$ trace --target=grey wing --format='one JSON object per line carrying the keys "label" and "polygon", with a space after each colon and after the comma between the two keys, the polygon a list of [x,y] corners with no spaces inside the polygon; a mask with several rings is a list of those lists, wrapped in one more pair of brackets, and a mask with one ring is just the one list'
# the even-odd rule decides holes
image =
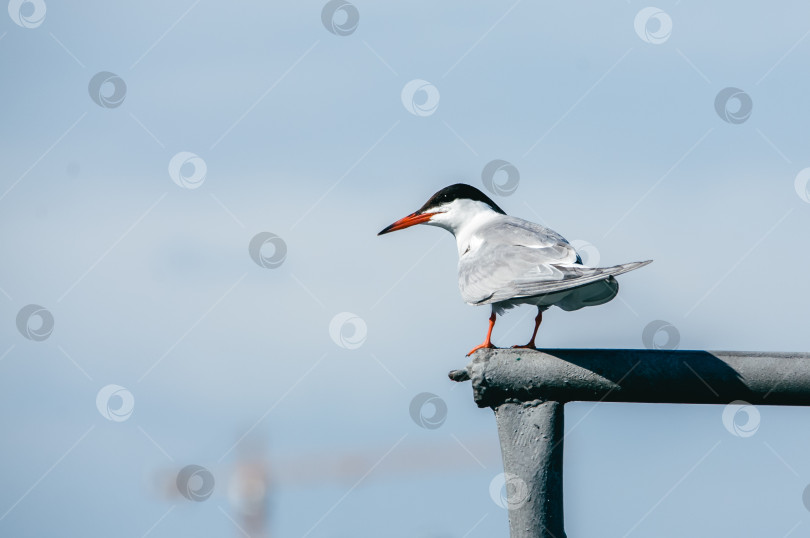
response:
{"label": "grey wing", "polygon": [[459,259],[459,285],[462,297],[467,303],[481,305],[512,299],[546,294],[582,286],[638,268],[651,262],[637,262],[606,268],[590,268],[582,265],[574,248],[559,234],[541,226],[514,218],[507,218],[502,222],[489,226],[477,235],[475,247]]}
{"label": "grey wing", "polygon": [[576,251],[567,240],[555,231],[535,223],[511,216],[505,216],[498,221],[489,224],[475,234],[483,243],[494,244],[501,244],[519,246],[535,249],[549,262],[564,263],[582,263]]}

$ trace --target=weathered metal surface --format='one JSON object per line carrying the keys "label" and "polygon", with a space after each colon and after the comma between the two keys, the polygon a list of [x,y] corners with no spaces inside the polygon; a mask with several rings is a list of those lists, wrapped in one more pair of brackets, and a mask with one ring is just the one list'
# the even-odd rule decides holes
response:
{"label": "weathered metal surface", "polygon": [[548,350],[494,349],[477,352],[465,370],[451,372],[451,378],[461,381],[466,377],[472,380],[475,401],[482,407],[494,407],[508,400],[589,401],[710,404],[744,400],[753,404],[782,405],[810,405],[810,353],[725,352],[648,350],[552,349]]}
{"label": "weathered metal surface", "polygon": [[512,538],[565,538],[563,506],[563,439],[564,433],[563,404],[556,402],[534,402],[530,403],[505,403],[494,409],[501,445],[507,494],[507,506],[509,510],[510,534]]}
{"label": "weathered metal surface", "polygon": [[738,399],[761,405],[810,405],[810,353],[727,352],[643,350],[555,349],[551,350],[489,349],[478,351],[465,369],[450,372],[450,378],[459,382],[471,380],[475,402],[480,406],[494,409],[501,444],[510,510],[510,534],[512,538],[564,538],[563,509],[563,406],[566,401],[586,401],[660,403],[727,404]]}

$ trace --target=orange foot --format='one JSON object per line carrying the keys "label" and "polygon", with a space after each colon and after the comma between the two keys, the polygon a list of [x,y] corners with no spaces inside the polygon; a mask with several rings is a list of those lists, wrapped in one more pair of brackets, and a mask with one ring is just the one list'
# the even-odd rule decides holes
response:
{"label": "orange foot", "polygon": [[528,344],[524,345],[515,345],[511,347],[514,349],[519,349],[517,348],[524,349],[536,349],[536,344],[535,346],[534,342],[529,342]]}
{"label": "orange foot", "polygon": [[470,351],[468,352],[466,356],[469,356],[480,349],[485,349],[483,348],[492,349],[497,347],[490,342],[485,342],[475,347]]}

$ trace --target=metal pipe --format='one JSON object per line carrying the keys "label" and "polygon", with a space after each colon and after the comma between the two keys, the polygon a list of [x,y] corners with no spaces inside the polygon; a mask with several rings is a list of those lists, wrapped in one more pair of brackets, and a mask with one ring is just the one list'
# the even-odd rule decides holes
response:
{"label": "metal pipe", "polygon": [[656,350],[574,349],[530,350],[495,349],[478,351],[465,370],[457,370],[449,374],[455,381],[472,380],[475,401],[481,407],[495,407],[510,399],[521,401],[546,400],[563,402],[582,401],[661,403],[726,404],[735,400],[744,400],[752,404],[775,405],[810,405],[810,353],[672,351]]}
{"label": "metal pipe", "polygon": [[450,378],[458,382],[471,380],[474,398],[479,407],[491,407],[495,413],[502,450],[511,538],[564,538],[563,505],[563,446],[564,432],[563,405],[570,401],[594,401],[660,403],[725,404],[738,400],[761,405],[810,405],[810,353],[723,352],[651,350],[606,350],[562,349],[550,350],[494,349],[478,351],[465,369],[450,372]]}
{"label": "metal pipe", "polygon": [[510,536],[514,538],[565,538],[563,503],[563,444],[564,430],[563,403],[550,402],[505,403],[494,409],[501,445],[504,468],[504,476],[507,498],[506,506],[509,510]]}

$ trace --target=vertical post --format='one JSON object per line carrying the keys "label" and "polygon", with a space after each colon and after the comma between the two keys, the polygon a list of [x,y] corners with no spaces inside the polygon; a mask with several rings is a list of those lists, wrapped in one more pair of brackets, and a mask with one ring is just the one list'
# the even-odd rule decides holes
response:
{"label": "vertical post", "polygon": [[527,402],[505,402],[494,408],[501,446],[505,473],[511,538],[565,538],[563,508],[563,447],[564,425],[563,403],[554,401],[536,401]]}

